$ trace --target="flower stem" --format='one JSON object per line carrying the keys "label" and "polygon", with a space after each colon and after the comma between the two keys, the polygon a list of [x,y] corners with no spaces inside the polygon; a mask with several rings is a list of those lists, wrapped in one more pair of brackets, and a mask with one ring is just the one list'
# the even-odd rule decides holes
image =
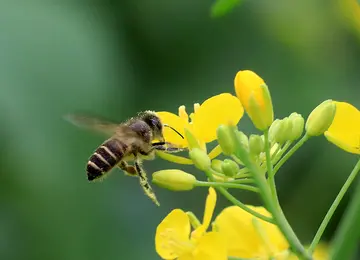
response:
{"label": "flower stem", "polygon": [[252,173],[255,181],[259,189],[261,197],[266,207],[272,215],[277,225],[290,245],[291,249],[300,259],[304,259],[308,260],[312,259],[303,246],[292,229],[286,218],[278,205],[278,202],[274,201],[269,187],[265,177],[260,167],[252,161],[247,150],[241,145],[241,143],[236,134],[237,128],[236,130],[235,126],[232,132],[232,137],[235,143],[235,154],[245,165]]}
{"label": "flower stem", "polygon": [[[215,187],[222,195],[235,205],[239,207],[245,211],[263,220],[274,224],[274,220],[273,219],[263,215],[250,208],[249,208],[244,204],[238,200],[232,195],[223,187]],[[213,175],[213,171],[215,170],[210,169],[206,171],[205,172],[208,178],[212,181],[214,181]]]}
{"label": "flower stem", "polygon": [[247,184],[254,183],[254,180],[252,178],[248,178],[246,179],[239,179],[228,181],[230,183],[234,183]]}
{"label": "flower stem", "polygon": [[282,165],[298,150],[298,149],[311,137],[306,134],[286,153],[284,157],[283,156],[279,162],[278,162],[274,168],[273,174],[275,175]]}
{"label": "flower stem", "polygon": [[269,185],[273,199],[273,201],[278,202],[278,198],[277,195],[275,182],[272,164],[271,161],[270,149],[269,142],[269,137],[268,130],[265,130],[264,133],[265,151],[267,168],[268,178]]}
{"label": "flower stem", "polygon": [[281,150],[274,155],[276,156],[272,156],[272,163],[273,165],[277,163],[281,157],[288,149],[291,146],[292,142],[293,141],[287,141],[283,147],[282,148],[279,144],[279,148],[281,148]]}
{"label": "flower stem", "polygon": [[259,189],[255,187],[248,185],[235,183],[217,182],[210,182],[200,181],[196,181],[195,186],[206,187],[219,187],[230,188],[241,189],[255,192],[259,192]]}
{"label": "flower stem", "polygon": [[328,211],[323,220],[318,230],[315,235],[311,244],[308,250],[308,251],[311,255],[314,251],[321,238],[321,237],[334,213],[340,203],[346,192],[352,183],[360,169],[360,160],[359,160],[352,171],[344,184],[338,194]]}

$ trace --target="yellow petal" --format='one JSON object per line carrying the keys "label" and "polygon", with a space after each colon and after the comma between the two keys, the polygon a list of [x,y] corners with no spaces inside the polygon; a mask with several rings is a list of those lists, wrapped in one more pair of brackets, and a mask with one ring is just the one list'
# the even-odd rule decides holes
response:
{"label": "yellow petal", "polygon": [[194,257],[191,251],[190,253],[189,253],[182,255],[181,256],[176,259],[178,260],[194,260]]}
{"label": "yellow petal", "polygon": [[217,197],[216,192],[214,188],[210,187],[208,191],[209,192],[206,201],[205,210],[203,218],[203,222],[202,224],[205,228],[206,229],[209,227],[213,213],[215,208]]}
{"label": "yellow petal", "polygon": [[[265,257],[267,251],[261,238],[254,227],[252,220],[254,216],[236,206],[230,206],[232,207],[225,208],[218,216],[215,221],[215,225],[218,231],[225,237],[228,247],[228,255],[236,257],[248,258]],[[259,219],[257,219],[261,224],[268,238],[272,245],[274,250],[279,252],[288,248],[288,244],[276,226],[272,224]],[[262,207],[247,206],[266,216],[270,216],[269,212]]]}
{"label": "yellow petal", "polygon": [[255,73],[253,71],[247,70],[243,70],[245,71],[239,71],[236,76],[235,79],[235,88],[236,94],[240,100],[242,105],[244,106],[246,110],[248,110],[249,102],[251,95],[254,95],[255,100],[257,101],[260,106],[264,105],[263,95],[262,91],[260,87],[263,83],[264,85],[264,80]]}
{"label": "yellow petal", "polygon": [[219,125],[224,124],[231,124],[236,125],[239,121],[243,115],[244,110],[239,100],[234,96],[228,93],[224,93],[212,97],[203,102],[194,114],[192,120],[194,135],[200,139],[205,142],[210,142],[216,139],[216,131]]}
{"label": "yellow petal", "polygon": [[355,107],[348,103],[344,102],[335,102],[336,106],[336,110],[335,117],[329,129],[325,132],[325,136],[328,140],[342,149],[348,152],[356,154],[360,154],[360,111]]}
{"label": "yellow petal", "polygon": [[180,254],[187,251],[189,245],[190,246],[189,236],[190,234],[190,223],[188,217],[186,213],[180,209],[175,209],[168,214],[158,226],[156,232],[155,238],[155,242],[156,252],[164,259],[173,259],[177,258]]}
{"label": "yellow petal", "polygon": [[193,259],[196,260],[226,260],[227,258],[227,250],[225,242],[223,238],[219,233],[215,232],[211,232],[207,233],[199,239],[197,246],[193,253]]}
{"label": "yellow petal", "polygon": [[273,107],[269,90],[267,86],[262,79],[255,73],[246,69],[245,71],[239,71],[236,75],[234,82],[236,94],[240,100],[246,111],[256,128],[262,131],[268,128],[272,124],[274,116]]}
{"label": "yellow petal", "polygon": [[[185,126],[186,128],[188,124],[183,119],[176,115],[172,113],[168,112],[156,112],[156,113],[160,118],[163,124],[166,124],[174,128],[181,134],[184,136],[184,132]],[[185,139],[183,139],[174,131],[170,128],[168,127],[164,127],[163,131],[166,143],[167,142],[169,142],[178,146],[182,147],[186,147],[187,143],[186,143]]]}
{"label": "yellow petal", "polygon": [[220,145],[217,145],[217,146],[213,148],[214,149],[209,152],[209,156],[211,160],[215,158],[221,154],[222,153],[222,149],[221,149]]}
{"label": "yellow petal", "polygon": [[191,237],[192,240],[196,242],[205,233],[208,228],[210,224],[211,220],[214,210],[216,204],[217,196],[214,188],[210,187],[208,195],[206,201],[204,213],[203,220],[202,224],[196,229],[192,232]]}

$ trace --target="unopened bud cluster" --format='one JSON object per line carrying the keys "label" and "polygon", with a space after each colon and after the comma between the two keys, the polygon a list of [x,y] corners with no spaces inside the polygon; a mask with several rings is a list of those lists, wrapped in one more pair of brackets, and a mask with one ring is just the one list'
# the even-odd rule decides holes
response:
{"label": "unopened bud cluster", "polygon": [[276,143],[283,144],[287,141],[294,141],[300,138],[303,132],[304,126],[304,120],[302,116],[300,114],[296,113],[292,113],[289,117],[286,117],[282,119],[276,119],[271,126],[269,130],[269,137],[270,141],[272,144]]}

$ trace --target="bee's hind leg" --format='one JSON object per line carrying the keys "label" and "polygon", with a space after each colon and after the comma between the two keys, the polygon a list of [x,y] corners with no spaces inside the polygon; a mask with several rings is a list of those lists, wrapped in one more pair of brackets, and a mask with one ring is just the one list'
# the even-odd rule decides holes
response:
{"label": "bee's hind leg", "polygon": [[118,165],[118,166],[126,175],[134,177],[137,177],[138,175],[136,168],[134,166],[130,165],[126,162],[125,161],[121,161]]}
{"label": "bee's hind leg", "polygon": [[136,170],[139,177],[140,184],[144,191],[147,196],[158,206],[160,206],[155,194],[152,189],[149,183],[145,172],[141,166],[141,161],[137,158],[134,163],[135,167]]}

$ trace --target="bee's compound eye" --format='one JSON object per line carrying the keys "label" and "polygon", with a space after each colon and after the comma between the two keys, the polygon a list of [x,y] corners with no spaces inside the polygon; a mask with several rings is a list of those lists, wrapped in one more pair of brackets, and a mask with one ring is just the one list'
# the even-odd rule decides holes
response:
{"label": "bee's compound eye", "polygon": [[159,119],[157,118],[152,118],[151,121],[152,125],[156,128],[158,129],[162,129],[162,125]]}

